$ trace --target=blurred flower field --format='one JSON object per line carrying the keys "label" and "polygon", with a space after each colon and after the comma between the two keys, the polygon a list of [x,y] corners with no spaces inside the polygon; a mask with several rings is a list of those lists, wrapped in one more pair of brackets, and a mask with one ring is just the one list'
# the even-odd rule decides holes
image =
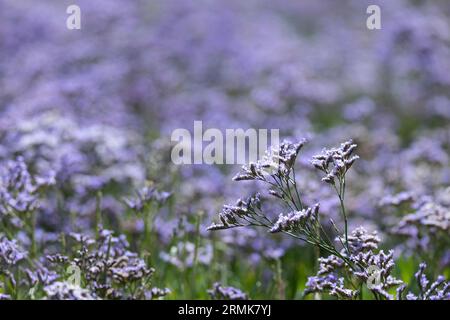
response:
{"label": "blurred flower field", "polygon": [[[450,300],[450,4],[445,0],[427,1],[387,0],[300,1],[238,0],[219,1],[197,0],[75,1],[81,9],[82,30],[67,30],[65,22],[70,1],[2,0],[0,10],[0,299],[313,299]],[[192,130],[194,121],[202,121],[205,127],[223,130],[241,128],[279,129],[281,144],[270,149],[264,159],[244,165],[175,165],[171,160],[171,134],[177,127]],[[382,30],[368,30],[366,9],[371,3],[381,6]]]}

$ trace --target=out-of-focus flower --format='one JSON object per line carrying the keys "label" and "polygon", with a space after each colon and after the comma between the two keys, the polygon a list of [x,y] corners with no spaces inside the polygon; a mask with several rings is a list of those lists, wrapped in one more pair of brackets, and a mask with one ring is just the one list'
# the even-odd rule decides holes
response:
{"label": "out-of-focus flower", "polygon": [[55,282],[50,285],[45,287],[44,290],[46,293],[46,299],[51,300],[97,300],[98,298],[88,290],[79,287],[79,286],[66,282]]}
{"label": "out-of-focus flower", "polygon": [[246,199],[241,199],[237,200],[235,205],[224,205],[222,210],[219,214],[220,223],[209,226],[207,230],[218,230],[236,227],[249,225],[254,224],[259,224],[258,219],[262,217],[258,212],[261,208],[261,203],[260,194],[258,193],[253,196]]}
{"label": "out-of-focus flower", "polygon": [[313,208],[308,208],[301,211],[296,212],[292,212],[286,215],[280,214],[278,219],[270,230],[271,233],[275,233],[283,231],[289,232],[294,231],[299,231],[303,229],[314,228],[316,225],[318,220],[319,206],[317,203]]}
{"label": "out-of-focus flower", "polygon": [[414,226],[418,228],[425,228],[431,232],[439,230],[439,231],[448,232],[450,231],[450,209],[435,203],[429,202],[423,205],[414,213],[406,215],[398,224],[395,228],[394,232],[402,234],[402,230],[405,230],[409,227]]}
{"label": "out-of-focus flower", "polygon": [[343,299],[352,299],[356,297],[357,291],[345,288],[344,285],[344,278],[338,278],[333,274],[328,274],[324,276],[318,276],[308,277],[304,294],[318,293],[322,293],[327,292],[331,295]]}
{"label": "out-of-focus flower", "polygon": [[146,206],[152,202],[154,202],[158,204],[162,204],[172,195],[168,192],[163,191],[163,192],[158,191],[155,187],[147,186],[137,192],[137,197],[133,199],[123,199],[128,207],[138,212],[142,212],[145,206]]}
{"label": "out-of-focus flower", "polygon": [[289,141],[284,141],[278,146],[273,146],[267,151],[265,156],[255,163],[251,163],[243,166],[241,171],[232,179],[236,181],[249,180],[265,180],[267,175],[271,175],[280,174],[284,176],[289,176],[290,172],[291,171],[299,152],[306,142],[306,140],[303,140],[297,143],[293,143]]}

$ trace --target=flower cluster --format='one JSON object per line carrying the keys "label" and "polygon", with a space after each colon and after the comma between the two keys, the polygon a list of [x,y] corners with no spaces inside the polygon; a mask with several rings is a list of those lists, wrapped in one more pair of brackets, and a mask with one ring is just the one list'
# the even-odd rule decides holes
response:
{"label": "flower cluster", "polygon": [[[391,300],[395,298],[387,292],[392,288],[403,284],[403,282],[395,278],[391,275],[394,264],[392,250],[387,254],[382,250],[377,252],[379,240],[375,233],[369,233],[362,226],[354,230],[349,238],[349,245],[351,249],[351,255],[347,257],[348,261],[334,255],[325,258],[319,258],[319,269],[316,276],[308,278],[305,294],[314,293],[327,293],[338,298],[353,299],[357,297],[361,292],[360,285],[366,285],[376,298],[379,298]],[[344,277],[338,277],[339,274],[343,275],[348,274],[352,274],[359,284],[356,286],[349,281],[347,285],[353,285],[351,289],[345,286]],[[346,256],[346,250],[342,249],[342,255]]]}
{"label": "flower cluster", "polygon": [[437,196],[433,199],[429,197],[422,197],[414,201],[410,206],[405,209],[405,213],[391,229],[391,231],[394,235],[402,237],[406,240],[407,246],[404,246],[407,252],[413,252],[418,253],[424,256],[429,256],[431,260],[437,259],[440,267],[443,268],[450,266],[450,260],[448,259],[450,252],[449,248],[450,240],[448,236],[450,228],[450,208],[445,197],[443,198]]}
{"label": "flower cluster", "polygon": [[[450,283],[442,276],[438,276],[437,280],[431,283],[425,274],[425,270],[427,266],[426,263],[421,263],[418,270],[415,274],[416,281],[419,288],[419,294],[417,295],[411,292],[406,295],[406,300],[450,300]],[[398,295],[401,300],[401,298],[406,286],[402,286],[402,287],[398,289]]]}
{"label": "flower cluster", "polygon": [[[284,205],[293,210],[287,214],[280,214],[278,220],[274,222],[265,214],[261,210],[259,195],[246,201],[239,200],[235,206],[226,205],[219,215],[221,223],[211,225],[207,230],[217,230],[245,226],[258,226],[268,228],[271,233],[283,232],[311,244],[315,245],[329,253],[340,255],[337,248],[332,243],[323,226],[319,221],[319,203],[313,207],[305,208],[296,179],[294,163],[305,140],[296,144],[288,142],[283,143],[280,152],[283,156],[283,169],[279,169],[271,176],[271,180],[259,178],[263,176],[257,171],[245,170],[244,175],[253,179],[262,180],[270,186],[269,193],[280,199]],[[344,161],[357,158],[349,158],[357,145],[347,142],[342,144],[340,148],[336,148],[326,151],[329,157],[324,159],[324,170],[328,171],[328,165],[332,162]],[[349,254],[349,248],[347,230],[347,218],[344,205],[345,175],[351,164],[340,175],[340,185],[338,194],[345,222],[345,246]],[[313,161],[317,161],[323,156],[315,156]]]}
{"label": "flower cluster", "polygon": [[219,214],[220,223],[209,226],[207,230],[218,230],[251,225],[258,225],[262,223],[259,219],[268,220],[260,213],[261,207],[261,203],[260,194],[258,193],[253,196],[249,197],[246,199],[238,199],[234,205],[224,205],[222,210]]}
{"label": "flower cluster", "polygon": [[210,291],[209,289],[208,292],[212,299],[217,300],[247,300],[248,296],[240,290],[236,288],[232,287],[225,287],[220,284],[220,283],[214,283],[213,287]]}
{"label": "flower cluster", "polygon": [[[446,1],[382,1],[385,12],[409,12],[383,22],[383,33],[373,33],[373,41],[367,41],[365,29],[349,27],[361,18],[353,13],[361,9],[358,1],[312,3],[308,1],[144,1],[78,0],[84,21],[89,21],[89,32],[67,32],[61,25],[60,5],[55,0],[41,0],[34,10],[26,10],[14,0],[1,0],[0,5],[0,239],[0,299],[80,298],[160,298],[169,291],[153,287],[171,287],[171,298],[204,298],[206,286],[217,279],[241,284],[241,289],[262,298],[299,297],[297,281],[285,281],[301,260],[311,278],[309,289],[318,297],[391,299],[394,294],[394,275],[406,281],[414,276],[402,261],[426,261],[428,285],[399,286],[398,298],[448,298],[448,289],[439,274],[449,275],[450,260],[449,213],[450,203],[450,61],[448,5]],[[308,136],[308,141],[285,141],[270,148],[262,159],[244,166],[234,179],[251,183],[227,184],[233,175],[229,166],[174,166],[171,160],[170,131],[188,127],[194,120],[201,120],[211,128],[278,128],[285,137]],[[248,226],[260,227],[229,230],[218,235],[205,232],[204,224],[214,219],[212,215],[224,198],[244,199],[223,208],[211,230]],[[354,142],[344,140],[357,136],[359,156],[357,176],[351,174],[357,159]],[[72,283],[76,267],[81,270],[80,285]],[[164,271],[155,278],[151,266],[162,266]],[[321,150],[323,146],[333,146],[314,157],[308,150]],[[315,261],[308,261],[315,254],[319,260],[319,270],[312,270]],[[380,232],[376,234],[354,228],[360,225]],[[299,240],[310,245],[298,250]],[[380,276],[380,286],[370,282]],[[373,290],[360,290],[369,283]],[[394,256],[400,263],[392,268]],[[340,54],[328,54],[338,47]],[[259,191],[261,196],[246,197]],[[320,170],[318,180],[313,169]],[[321,179],[331,188],[323,187]]]}
{"label": "flower cluster", "polygon": [[309,208],[299,211],[295,212],[291,212],[286,215],[280,214],[278,219],[270,230],[271,233],[284,232],[297,232],[300,230],[307,230],[315,227],[317,222],[318,222],[319,206],[317,203],[313,208]]}
{"label": "flower cluster", "polygon": [[365,253],[361,252],[351,257],[351,260],[363,271],[356,271],[352,273],[362,282],[366,284],[376,297],[381,297],[385,299],[392,300],[393,296],[388,293],[390,289],[403,284],[401,280],[395,278],[391,274],[395,265],[393,258],[394,251],[392,250],[387,254],[382,250],[377,253],[373,251],[369,251]]}
{"label": "flower cluster", "polygon": [[46,299],[51,300],[97,300],[96,296],[91,293],[90,291],[79,287],[79,286],[66,282],[61,282],[57,281],[48,286],[45,287],[44,290],[46,293]]}
{"label": "flower cluster", "polygon": [[126,204],[129,208],[138,212],[142,212],[144,208],[150,204],[150,203],[154,202],[160,205],[162,204],[170,197],[170,193],[165,191],[161,192],[156,189],[155,187],[151,186],[146,186],[138,191],[137,192],[137,197],[130,199],[126,199],[124,200]]}
{"label": "flower cluster", "polygon": [[439,204],[431,202],[427,202],[421,206],[415,213],[409,214],[402,218],[394,230],[394,232],[400,233],[404,230],[407,230],[412,227],[426,228],[430,232],[434,232],[439,231],[448,233],[450,230],[450,209]]}
{"label": "flower cluster", "polygon": [[[170,290],[162,289],[158,290],[155,288],[150,287],[150,281],[155,270],[148,267],[144,260],[140,258],[134,253],[128,250],[129,245],[123,235],[117,237],[110,231],[105,229],[101,229],[97,240],[77,234],[71,234],[72,239],[78,243],[80,248],[72,259],[63,256],[57,255],[46,257],[53,265],[66,267],[73,266],[79,269],[81,279],[80,280],[85,286],[92,296],[104,299],[145,299],[149,297],[157,298],[165,295]],[[50,288],[55,288],[65,293],[68,289],[66,285],[59,284],[55,287],[51,285]]]}
{"label": "flower cluster", "polygon": [[318,276],[308,277],[304,294],[320,293],[327,292],[332,296],[342,299],[352,299],[356,297],[357,291],[345,288],[344,283],[344,278],[338,278],[333,274],[328,274],[324,276]]}
{"label": "flower cluster", "polygon": [[351,234],[348,238],[350,251],[354,254],[358,254],[360,253],[378,249],[378,246],[381,240],[378,236],[376,231],[371,233],[367,231],[364,227],[359,227],[354,229]]}

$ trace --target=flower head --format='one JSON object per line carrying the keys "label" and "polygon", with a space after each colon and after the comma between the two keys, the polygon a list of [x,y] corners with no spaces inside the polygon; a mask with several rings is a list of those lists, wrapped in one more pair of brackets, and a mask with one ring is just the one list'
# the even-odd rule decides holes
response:
{"label": "flower head", "polygon": [[218,230],[247,225],[252,222],[256,222],[258,217],[258,212],[261,208],[261,203],[260,194],[258,193],[253,196],[246,199],[238,199],[234,205],[224,205],[222,210],[219,214],[220,223],[216,224],[213,224],[206,229],[208,230]]}
{"label": "flower head", "polygon": [[236,288],[232,287],[225,287],[223,286],[219,283],[214,283],[213,287],[210,291],[209,289],[208,292],[212,299],[219,300],[247,300],[248,296],[240,290]]}
{"label": "flower head", "polygon": [[4,236],[0,236],[0,271],[5,268],[15,265],[20,261],[27,257],[27,252],[20,248],[16,240],[9,240]]}

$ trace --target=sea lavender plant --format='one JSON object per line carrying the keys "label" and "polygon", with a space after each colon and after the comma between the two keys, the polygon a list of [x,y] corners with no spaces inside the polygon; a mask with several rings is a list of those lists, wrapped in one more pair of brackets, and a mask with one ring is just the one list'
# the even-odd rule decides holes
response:
{"label": "sea lavender plant", "polygon": [[[303,210],[303,204],[296,184],[294,164],[299,152],[306,142],[303,140],[298,143],[292,143],[288,141],[283,141],[279,146],[271,148],[261,160],[242,167],[242,171],[237,174],[233,179],[235,181],[242,181],[255,180],[264,182],[270,186],[269,193],[274,196],[280,199],[292,210]],[[261,208],[261,203],[260,194],[257,194],[244,200],[240,199],[233,205],[225,205],[220,215],[221,224],[212,224],[207,230],[213,230],[224,229],[232,227],[253,225],[269,227],[273,222],[260,212]]]}
{"label": "sea lavender plant", "polygon": [[406,230],[411,227],[420,228],[425,228],[429,233],[444,232],[448,234],[450,230],[450,209],[442,206],[436,203],[431,202],[427,202],[420,206],[416,212],[409,214],[402,218],[394,230],[394,232],[402,234],[402,230]]}
{"label": "sea lavender plant", "polygon": [[128,198],[124,200],[127,206],[131,209],[137,212],[141,212],[149,205],[154,202],[160,205],[164,203],[170,196],[169,192],[162,191],[162,192],[158,191],[155,187],[151,186],[146,186],[140,190],[136,192],[137,196],[133,199],[128,199]]}
{"label": "sea lavender plant", "polygon": [[312,162],[315,168],[316,168],[326,174],[321,180],[332,185],[338,195],[344,220],[345,245],[349,253],[348,236],[348,220],[344,202],[346,182],[345,178],[347,172],[359,157],[353,153],[357,146],[350,140],[341,144],[339,148],[324,149],[321,154],[314,156]]}

